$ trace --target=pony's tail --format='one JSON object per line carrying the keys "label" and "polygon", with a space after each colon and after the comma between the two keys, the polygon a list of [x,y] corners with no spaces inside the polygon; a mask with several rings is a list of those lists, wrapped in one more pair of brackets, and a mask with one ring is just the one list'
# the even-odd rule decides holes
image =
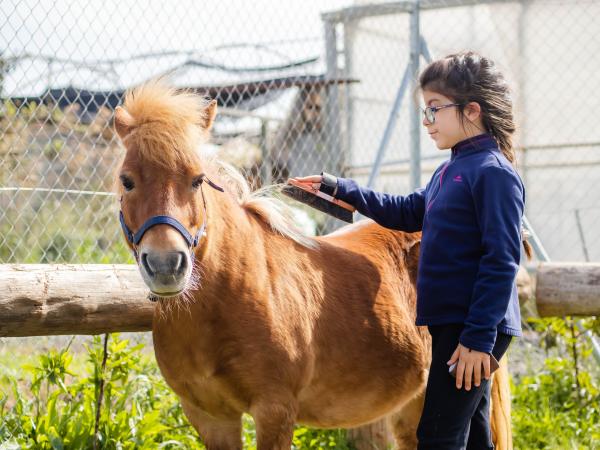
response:
{"label": "pony's tail", "polygon": [[499,369],[492,375],[491,386],[491,422],[492,440],[497,450],[513,450],[512,439],[510,390],[507,358],[505,354],[501,359]]}
{"label": "pony's tail", "polygon": [[523,247],[528,260],[531,260],[532,258],[533,253],[533,249],[531,245],[525,237],[522,241]]}
{"label": "pony's tail", "polygon": [[533,248],[531,244],[529,243],[528,238],[531,237],[531,233],[529,229],[522,226],[521,233],[523,249],[526,255],[527,259],[527,260],[531,260],[533,255]]}

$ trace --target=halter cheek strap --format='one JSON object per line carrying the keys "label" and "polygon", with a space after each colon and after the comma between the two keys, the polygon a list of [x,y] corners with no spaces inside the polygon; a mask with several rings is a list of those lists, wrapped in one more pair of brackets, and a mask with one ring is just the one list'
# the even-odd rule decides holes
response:
{"label": "halter cheek strap", "polygon": [[145,233],[154,226],[161,224],[169,225],[178,231],[185,240],[188,245],[192,258],[194,254],[193,250],[199,245],[202,236],[206,235],[207,213],[206,202],[202,188],[202,182],[205,181],[213,188],[221,192],[224,192],[223,188],[215,184],[203,174],[200,177],[200,188],[203,201],[204,213],[204,218],[201,226],[193,237],[184,226],[176,219],[172,217],[164,215],[154,216],[150,218],[141,226],[137,232],[133,233],[125,222],[122,210],[119,213],[119,218],[122,229],[126,238],[133,248],[133,252],[137,262],[139,260],[137,248]]}

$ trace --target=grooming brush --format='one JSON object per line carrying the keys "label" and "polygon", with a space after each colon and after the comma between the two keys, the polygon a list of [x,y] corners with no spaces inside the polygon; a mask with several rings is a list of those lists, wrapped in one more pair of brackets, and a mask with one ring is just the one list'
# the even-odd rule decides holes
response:
{"label": "grooming brush", "polygon": [[293,199],[341,220],[351,223],[353,222],[353,213],[356,209],[351,205],[328,194],[320,190],[314,190],[311,183],[304,183],[291,179],[282,187],[282,193]]}

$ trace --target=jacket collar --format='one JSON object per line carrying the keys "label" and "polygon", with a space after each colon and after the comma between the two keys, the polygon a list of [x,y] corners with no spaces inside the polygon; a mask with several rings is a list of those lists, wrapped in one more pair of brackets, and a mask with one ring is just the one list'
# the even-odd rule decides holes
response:
{"label": "jacket collar", "polygon": [[454,145],[451,150],[451,160],[464,154],[469,154],[479,150],[490,149],[497,149],[498,145],[495,139],[488,133],[484,133],[461,141]]}

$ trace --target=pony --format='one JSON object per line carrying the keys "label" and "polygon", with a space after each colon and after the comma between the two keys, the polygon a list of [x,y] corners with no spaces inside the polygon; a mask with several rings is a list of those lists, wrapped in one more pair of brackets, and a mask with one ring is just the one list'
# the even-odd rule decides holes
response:
{"label": "pony", "polygon": [[[180,399],[184,412],[208,449],[241,449],[241,415],[248,412],[255,420],[258,449],[290,449],[295,423],[322,428],[351,428],[389,417],[399,449],[416,449],[416,430],[422,409],[430,359],[430,337],[426,328],[416,326],[416,281],[421,233],[406,233],[384,229],[371,221],[360,221],[322,237],[305,236],[295,228],[285,202],[263,190],[252,192],[238,170],[202,155],[202,145],[207,142],[216,113],[216,103],[190,92],[179,91],[161,81],[153,81],[127,92],[123,106],[115,110],[115,129],[126,150],[119,168],[120,219],[124,235],[156,305],[152,328],[155,356],[163,377]],[[495,434],[510,431],[506,407],[506,377],[494,402],[501,414],[493,414]]]}

